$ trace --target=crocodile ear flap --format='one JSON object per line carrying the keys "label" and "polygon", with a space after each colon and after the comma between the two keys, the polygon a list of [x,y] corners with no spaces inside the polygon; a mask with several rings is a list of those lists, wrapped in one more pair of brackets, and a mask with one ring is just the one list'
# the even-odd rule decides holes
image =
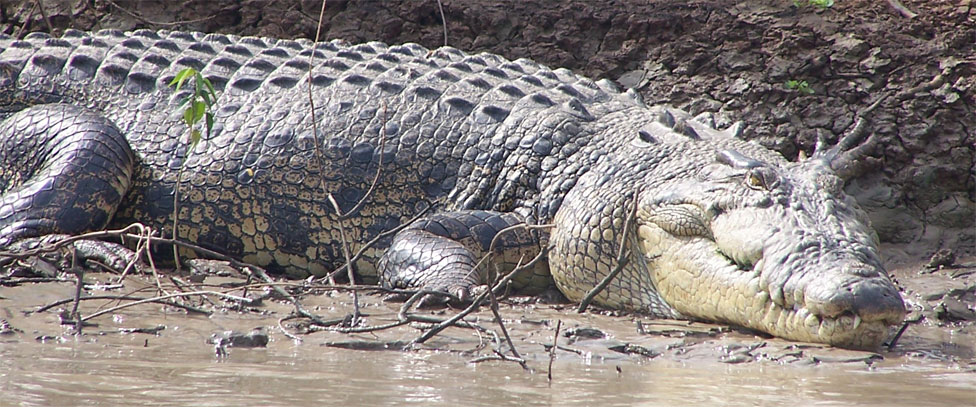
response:
{"label": "crocodile ear flap", "polygon": [[716,160],[721,163],[737,169],[750,169],[762,166],[762,163],[739,152],[734,150],[721,150],[716,155]]}

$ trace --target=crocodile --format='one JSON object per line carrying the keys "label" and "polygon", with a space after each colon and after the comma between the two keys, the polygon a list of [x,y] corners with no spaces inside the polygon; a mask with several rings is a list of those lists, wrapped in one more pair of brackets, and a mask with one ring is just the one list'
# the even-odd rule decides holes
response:
{"label": "crocodile", "polygon": [[[68,31],[58,38],[34,32],[21,39],[0,36],[0,246],[12,250],[33,239],[140,223],[173,237],[174,191],[179,187],[178,238],[290,277],[323,276],[345,264],[345,249],[362,251],[353,265],[358,280],[398,288],[422,288],[463,298],[481,285],[536,256],[543,260],[517,277],[516,285],[530,289],[552,285],[575,302],[606,280],[592,304],[659,317],[710,321],[745,327],[787,339],[854,348],[876,348],[905,316],[905,304],[880,260],[877,238],[861,208],[843,189],[842,170],[863,156],[863,137],[849,137],[796,162],[743,138],[742,125],[714,126],[714,115],[693,116],[672,106],[647,106],[636,92],[522,59],[511,60],[489,53],[468,54],[451,47],[428,49],[416,44],[318,42],[174,31]],[[180,104],[193,90],[172,90],[169,83],[184,68],[194,68],[211,81],[217,93],[212,133],[194,146],[188,143]]]}

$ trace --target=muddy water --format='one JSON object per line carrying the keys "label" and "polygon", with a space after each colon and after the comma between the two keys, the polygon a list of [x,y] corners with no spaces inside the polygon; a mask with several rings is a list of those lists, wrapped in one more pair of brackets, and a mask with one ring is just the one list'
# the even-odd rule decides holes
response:
{"label": "muddy water", "polygon": [[[902,340],[902,351],[877,354],[794,344],[712,325],[667,321],[644,321],[650,334],[637,334],[633,317],[575,313],[550,305],[503,305],[501,312],[517,348],[526,359],[531,372],[510,361],[469,362],[476,357],[491,354],[489,340],[469,330],[451,328],[417,351],[361,351],[322,346],[326,343],[360,343],[412,339],[421,331],[408,326],[372,334],[310,333],[300,343],[287,338],[277,327],[277,319],[288,314],[290,307],[270,301],[248,313],[225,310],[209,316],[190,315],[154,304],[129,308],[93,320],[99,324],[78,337],[59,325],[55,311],[26,315],[22,311],[71,296],[73,286],[66,282],[0,288],[0,316],[18,331],[0,336],[0,406],[126,405],[131,406],[199,405],[208,406],[379,405],[703,405],[976,406],[976,334],[967,329],[913,327]],[[229,348],[229,355],[220,359],[206,340],[212,333],[230,329],[246,330],[259,326],[267,327],[271,341],[266,348]],[[547,379],[548,355],[543,344],[551,343],[557,318],[563,322],[563,332],[571,328],[594,328],[607,337],[561,336],[549,383]],[[343,315],[349,308],[347,293],[306,297],[307,305],[322,316]],[[384,303],[376,296],[365,295],[363,301],[368,323],[378,324],[396,317],[397,306]],[[621,343],[634,344],[659,355],[652,357],[614,352],[607,349]],[[84,301],[83,315],[115,304],[105,301]],[[146,328],[164,326],[157,334],[119,333],[119,328]],[[490,313],[479,313],[472,320],[488,328],[497,328]],[[746,358],[729,358],[744,349]],[[126,293],[138,288],[127,282]],[[93,282],[110,279],[94,275]]]}

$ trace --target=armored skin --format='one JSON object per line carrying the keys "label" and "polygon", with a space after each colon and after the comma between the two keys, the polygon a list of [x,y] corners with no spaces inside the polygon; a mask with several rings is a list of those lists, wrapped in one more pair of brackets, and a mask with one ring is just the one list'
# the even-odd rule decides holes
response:
{"label": "armored skin", "polygon": [[[396,287],[424,287],[463,297],[492,276],[544,252],[547,260],[517,278],[520,285],[536,290],[552,281],[570,300],[578,300],[615,267],[622,243],[627,254],[622,271],[593,301],[596,305],[666,317],[722,322],[760,330],[784,338],[858,348],[875,348],[904,316],[904,304],[879,260],[876,236],[834,170],[854,159],[847,142],[798,163],[736,137],[741,128],[713,129],[708,119],[663,106],[645,106],[633,92],[620,93],[610,81],[594,81],[523,59],[512,61],[487,53],[469,55],[449,47],[431,50],[415,45],[320,43],[186,32],[105,30],[95,33],[68,31],[61,39],[32,33],[22,41],[0,36],[0,248],[50,234],[71,234],[140,222],[172,236],[173,195],[181,165],[178,237],[289,276],[323,275],[343,264],[339,222],[354,250],[432,206],[430,213],[393,236],[384,237],[354,265],[360,279]],[[189,152],[179,104],[189,91],[174,92],[167,84],[186,66],[197,69],[212,82],[218,93],[213,134]],[[493,261],[478,262],[490,250]]]}

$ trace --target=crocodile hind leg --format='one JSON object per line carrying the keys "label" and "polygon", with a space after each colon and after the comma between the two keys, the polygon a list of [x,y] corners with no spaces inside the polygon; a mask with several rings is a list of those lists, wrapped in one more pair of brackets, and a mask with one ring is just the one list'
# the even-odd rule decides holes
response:
{"label": "crocodile hind leg", "polygon": [[[127,190],[133,171],[135,158],[126,140],[117,127],[107,119],[89,110],[65,104],[52,104],[32,107],[15,113],[0,123],[0,250],[13,251],[33,248],[56,239],[58,235],[72,235],[106,227]],[[124,266],[132,257],[131,252],[118,245],[97,241],[78,241],[72,247],[81,259],[95,259],[114,267]]]}
{"label": "crocodile hind leg", "polygon": [[[462,301],[469,301],[473,290],[479,285],[490,284],[499,276],[507,274],[520,263],[528,263],[542,250],[538,232],[522,227],[523,221],[516,214],[487,211],[466,210],[440,213],[416,221],[395,236],[390,247],[378,263],[381,281],[384,287],[407,289],[416,288],[443,293]],[[548,286],[550,279],[546,262],[541,262],[532,268],[521,272],[513,278],[514,286],[521,291],[542,291]],[[490,251],[494,253],[482,262],[482,259]],[[429,303],[437,300],[426,297],[424,302]]]}

